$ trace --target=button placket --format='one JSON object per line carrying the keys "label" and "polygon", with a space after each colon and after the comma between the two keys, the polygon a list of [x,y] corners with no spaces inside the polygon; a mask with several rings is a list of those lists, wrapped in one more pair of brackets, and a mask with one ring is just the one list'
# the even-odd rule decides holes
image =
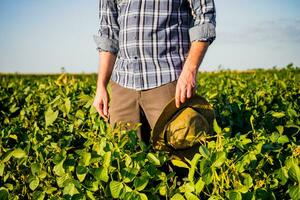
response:
{"label": "button placket", "polygon": [[[137,54],[138,56],[138,48],[136,48],[134,59],[136,60],[138,58]],[[133,38],[134,38],[135,42],[138,43],[136,40],[137,40],[137,36],[138,32],[137,30],[134,34],[135,34]],[[135,14],[134,19],[137,20],[137,16]]]}

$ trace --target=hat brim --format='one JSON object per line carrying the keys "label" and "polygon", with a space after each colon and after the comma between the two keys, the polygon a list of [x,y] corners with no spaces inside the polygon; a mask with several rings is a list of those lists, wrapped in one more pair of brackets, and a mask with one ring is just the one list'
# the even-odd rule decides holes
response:
{"label": "hat brim", "polygon": [[[191,98],[190,99],[186,99],[185,103],[181,104],[179,108],[177,108],[175,102],[175,98],[171,99],[164,108],[161,112],[157,120],[151,133],[151,137],[152,143],[154,148],[158,150],[163,150],[170,151],[170,149],[166,144],[164,140],[164,128],[165,126],[168,122],[177,112],[186,107],[191,107],[197,111],[202,115],[203,115],[209,124],[209,133],[212,133],[213,129],[212,126],[215,115],[213,108],[205,98],[196,94]],[[186,153],[190,152],[190,150],[178,150],[179,155],[186,151]],[[178,151],[173,151],[175,153]]]}

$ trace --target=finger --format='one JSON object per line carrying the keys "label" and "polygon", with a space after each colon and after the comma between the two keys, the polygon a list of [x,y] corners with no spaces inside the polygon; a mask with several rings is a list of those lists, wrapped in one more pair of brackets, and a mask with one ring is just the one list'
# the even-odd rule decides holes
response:
{"label": "finger", "polygon": [[101,117],[105,118],[105,116],[103,112],[103,106],[104,108],[102,101],[99,103],[99,113]]}
{"label": "finger", "polygon": [[94,106],[97,111],[98,112],[100,116],[102,116],[101,113],[101,109],[100,111],[99,105],[96,105]]}
{"label": "finger", "polygon": [[185,88],[181,88],[180,95],[180,102],[183,103],[185,102],[186,98],[186,88],[184,87]]}
{"label": "finger", "polygon": [[180,106],[180,86],[179,88],[178,83],[176,87],[175,98],[175,103],[177,108],[181,107]]}
{"label": "finger", "polygon": [[93,103],[93,105],[94,107],[99,114],[100,114],[100,112],[98,104],[95,100]]}
{"label": "finger", "polygon": [[104,114],[107,118],[108,112],[108,101],[109,100],[105,99],[103,101],[103,108]]}
{"label": "finger", "polygon": [[195,85],[192,89],[192,94],[195,95],[197,88],[197,84],[195,84]]}
{"label": "finger", "polygon": [[196,80],[193,80],[192,82],[192,86],[193,88],[196,87]]}
{"label": "finger", "polygon": [[187,97],[188,99],[192,97],[192,91],[193,93],[192,88],[193,90],[192,86],[189,85],[187,89]]}

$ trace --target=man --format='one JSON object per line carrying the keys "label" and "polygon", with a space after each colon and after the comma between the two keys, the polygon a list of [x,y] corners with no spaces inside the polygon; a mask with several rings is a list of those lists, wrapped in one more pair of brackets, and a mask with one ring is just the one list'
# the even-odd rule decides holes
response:
{"label": "man", "polygon": [[[99,34],[94,37],[99,53],[99,68],[96,94],[93,105],[102,117],[108,119],[111,125],[121,121],[130,123],[131,127],[141,121],[140,113],[144,112],[152,130],[163,107],[175,96],[177,108],[195,94],[196,82],[196,74],[208,47],[215,39],[216,16],[214,0],[100,0],[100,23]],[[109,80],[111,85],[111,100],[108,95],[107,87]],[[138,128],[138,135],[141,139],[141,132]]]}

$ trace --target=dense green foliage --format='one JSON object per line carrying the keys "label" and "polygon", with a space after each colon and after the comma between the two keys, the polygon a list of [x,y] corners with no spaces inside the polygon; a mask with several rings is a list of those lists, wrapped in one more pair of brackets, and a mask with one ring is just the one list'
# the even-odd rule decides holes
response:
{"label": "dense green foliage", "polygon": [[[68,74],[40,76],[26,75],[0,75],[0,199],[140,199],[233,199],[300,199],[300,145],[299,141],[300,119],[300,70],[292,67],[278,70],[258,70],[239,73],[227,71],[199,74],[197,93],[206,97],[215,109],[216,117],[214,124],[215,135],[203,135],[202,145],[191,161],[171,160],[169,156],[162,152],[154,152],[151,147],[137,141],[135,129],[129,131],[121,131],[119,127],[112,129],[100,117],[92,106],[96,83],[96,75],[72,75]],[[182,177],[184,173],[177,173],[187,170],[186,176]]]}

